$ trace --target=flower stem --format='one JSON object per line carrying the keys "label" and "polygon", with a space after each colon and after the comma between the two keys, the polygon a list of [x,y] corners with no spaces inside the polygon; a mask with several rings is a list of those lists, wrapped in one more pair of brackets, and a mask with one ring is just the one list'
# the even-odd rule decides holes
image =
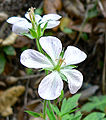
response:
{"label": "flower stem", "polygon": [[47,100],[44,100],[44,105],[43,112],[43,116],[44,120],[46,120],[46,110],[47,104]]}
{"label": "flower stem", "polygon": [[54,113],[52,109],[50,100],[48,100],[48,105],[50,109],[51,114],[53,118],[53,120],[56,120]]}
{"label": "flower stem", "polygon": [[36,38],[36,42],[39,53],[40,52],[44,54],[44,52],[41,47],[39,42],[39,38]]}

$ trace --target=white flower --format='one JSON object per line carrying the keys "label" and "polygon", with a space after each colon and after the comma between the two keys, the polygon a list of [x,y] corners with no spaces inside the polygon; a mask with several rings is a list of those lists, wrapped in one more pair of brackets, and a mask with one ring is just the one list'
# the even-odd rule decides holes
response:
{"label": "white flower", "polygon": [[70,69],[67,67],[65,66],[74,65],[72,64],[77,64],[85,60],[87,56],[86,55],[84,52],[73,46],[68,46],[64,54],[63,58],[60,57],[60,54],[62,50],[62,46],[61,42],[58,38],[50,36],[46,37],[41,37],[40,40],[40,44],[44,51],[50,56],[51,60],[46,57],[46,56],[39,52],[35,50],[29,49],[24,51],[21,55],[21,56],[20,60],[23,65],[29,68],[42,68],[46,69],[51,68],[52,70],[52,72],[43,79],[40,84],[38,90],[38,92],[41,98],[49,100],[51,100],[55,99],[61,95],[61,91],[63,88],[63,82],[60,74],[62,74],[66,76],[70,92],[73,94],[75,93],[81,88],[83,80],[83,76],[82,75],[79,71],[72,68]]}
{"label": "white flower", "polygon": [[[27,12],[25,15],[26,19],[27,18],[26,20],[25,18],[17,17],[10,17],[7,21],[8,23],[13,24],[12,29],[12,31],[16,33],[17,34],[28,33],[30,28],[32,28],[32,26],[31,22],[30,22],[27,20],[28,18],[30,20],[29,14]],[[57,21],[62,17],[60,15],[54,14],[50,14],[44,15],[42,18],[41,16],[36,14],[35,17],[35,18],[37,25],[40,24],[41,24],[41,28],[43,28],[46,23],[48,22],[47,28],[45,29],[50,29],[57,26],[58,24],[59,26],[60,21]]]}

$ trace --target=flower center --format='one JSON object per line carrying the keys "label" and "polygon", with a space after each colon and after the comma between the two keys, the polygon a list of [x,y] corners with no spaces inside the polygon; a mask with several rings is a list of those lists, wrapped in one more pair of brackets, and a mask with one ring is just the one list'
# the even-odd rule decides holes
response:
{"label": "flower center", "polygon": [[65,57],[63,60],[61,57],[58,59],[55,60],[57,61],[58,60],[57,64],[54,69],[55,70],[60,71],[61,66],[63,62],[65,63],[64,59],[65,61]]}

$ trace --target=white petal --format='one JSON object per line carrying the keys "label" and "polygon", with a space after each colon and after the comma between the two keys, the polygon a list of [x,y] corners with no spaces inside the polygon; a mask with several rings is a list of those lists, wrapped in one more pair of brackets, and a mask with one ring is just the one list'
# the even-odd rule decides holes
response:
{"label": "white petal", "polygon": [[[47,25],[46,29],[50,29],[55,27],[59,25],[60,23],[60,21],[49,21]],[[41,28],[43,28],[46,23],[47,22],[45,22],[41,24]]]}
{"label": "white petal", "polygon": [[72,70],[66,69],[61,70],[61,72],[67,77],[68,81],[68,85],[71,93],[74,94],[81,88],[83,81],[83,77],[82,73],[77,70],[73,69]]}
{"label": "white petal", "polygon": [[27,33],[29,32],[29,28],[33,27],[32,26],[31,23],[30,23],[27,21],[21,21],[14,23],[12,29],[12,31],[16,33],[16,34]]}
{"label": "white petal", "polygon": [[9,17],[11,18],[7,19],[7,22],[11,24],[15,24],[16,22],[25,21],[27,20],[25,18],[17,17]]}
{"label": "white petal", "polygon": [[29,21],[30,19],[28,11],[25,15],[25,16]]}
{"label": "white petal", "polygon": [[36,22],[39,23],[42,18],[40,15],[36,14],[35,17]]}
{"label": "white petal", "polygon": [[52,66],[52,65],[48,59],[49,58],[47,58],[41,53],[35,50],[29,49],[25,50],[21,55],[20,58],[20,62],[25,66],[29,68],[37,68],[35,69],[40,68],[51,68]]}
{"label": "white petal", "polygon": [[62,17],[60,15],[56,14],[46,14],[48,15],[44,15],[42,19],[42,23],[43,22],[50,20],[55,21],[60,19]]}
{"label": "white petal", "polygon": [[61,95],[61,91],[63,88],[63,81],[62,81],[60,76],[59,76],[58,72],[53,72],[51,73],[44,78],[41,82],[38,89],[38,92],[41,98],[48,100],[53,100],[57,98]]}
{"label": "white petal", "polygon": [[[63,57],[65,60],[65,65],[70,65],[77,64],[85,60],[87,56],[84,52],[77,48],[73,46],[68,46],[65,52]],[[64,64],[64,63],[63,62],[63,64]]]}
{"label": "white petal", "polygon": [[59,56],[62,50],[62,46],[61,42],[58,38],[50,36],[46,37],[41,37],[39,41],[40,43],[40,44],[45,51],[51,58],[55,64],[57,63],[57,59],[59,59]]}

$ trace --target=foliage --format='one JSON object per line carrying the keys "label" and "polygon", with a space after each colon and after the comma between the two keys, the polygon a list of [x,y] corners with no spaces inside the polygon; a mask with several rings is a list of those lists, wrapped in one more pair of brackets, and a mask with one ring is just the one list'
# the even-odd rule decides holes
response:
{"label": "foliage", "polygon": [[42,8],[38,8],[34,10],[36,11],[33,13],[37,14],[42,15],[43,11],[43,9]]}
{"label": "foliage", "polygon": [[66,27],[65,27],[63,31],[64,33],[68,34],[72,34],[73,32],[73,30]]}
{"label": "foliage", "polygon": [[3,54],[0,53],[0,74],[4,71],[4,67],[5,67],[6,60]]}
{"label": "foliage", "polygon": [[81,109],[81,111],[91,112],[93,109],[97,109],[103,112],[106,112],[105,109],[106,111],[106,96],[93,96],[95,97],[92,97],[88,100],[91,102],[86,103]]}
{"label": "foliage", "polygon": [[[16,53],[14,47],[10,46],[3,46],[5,47],[1,47],[0,50],[0,75],[4,70],[6,62],[6,58],[5,55],[9,56],[16,55]],[[5,53],[5,54],[4,55],[4,53]]]}
{"label": "foliage", "polygon": [[84,120],[106,120],[106,118],[104,118],[105,114],[100,112],[94,112],[88,115],[88,116],[83,119]]}
{"label": "foliage", "polygon": [[8,55],[15,55],[16,53],[14,47],[10,46],[5,46],[4,48],[3,46],[3,51]]}
{"label": "foliage", "polygon": [[27,113],[32,116],[36,118],[36,117],[40,117],[40,114],[32,111],[26,110],[28,111],[24,111]]}
{"label": "foliage", "polygon": [[[60,109],[55,105],[50,103],[50,101],[48,105],[49,107],[46,111],[48,116],[50,120],[56,120],[56,118],[58,118],[62,120],[81,120],[82,118],[82,116],[81,112],[83,109],[84,107],[84,110],[90,110],[89,107],[90,106],[94,105],[93,104],[98,106],[94,107],[97,108],[102,111],[104,112],[103,109],[104,111],[104,107],[102,106],[106,106],[105,104],[106,102],[106,96],[93,97],[89,99],[93,101],[92,105],[91,103],[86,105],[86,103],[82,108],[80,112],[78,109],[79,108],[76,108],[78,104],[78,100],[80,96],[80,94],[77,94],[73,96],[72,97],[67,99],[65,98],[63,99],[62,104]],[[106,120],[105,115],[105,113],[99,112],[94,112],[89,114],[84,118],[83,119],[84,120]],[[30,115],[34,117],[41,117],[44,115],[42,114],[37,113],[30,111],[24,111],[26,112]],[[101,103],[100,101],[101,99]],[[99,102],[99,106],[98,104]],[[53,112],[52,110],[53,108]]]}
{"label": "foliage", "polygon": [[87,15],[87,19],[90,19],[96,17],[98,14],[97,5],[97,1],[90,10],[89,8]]}

